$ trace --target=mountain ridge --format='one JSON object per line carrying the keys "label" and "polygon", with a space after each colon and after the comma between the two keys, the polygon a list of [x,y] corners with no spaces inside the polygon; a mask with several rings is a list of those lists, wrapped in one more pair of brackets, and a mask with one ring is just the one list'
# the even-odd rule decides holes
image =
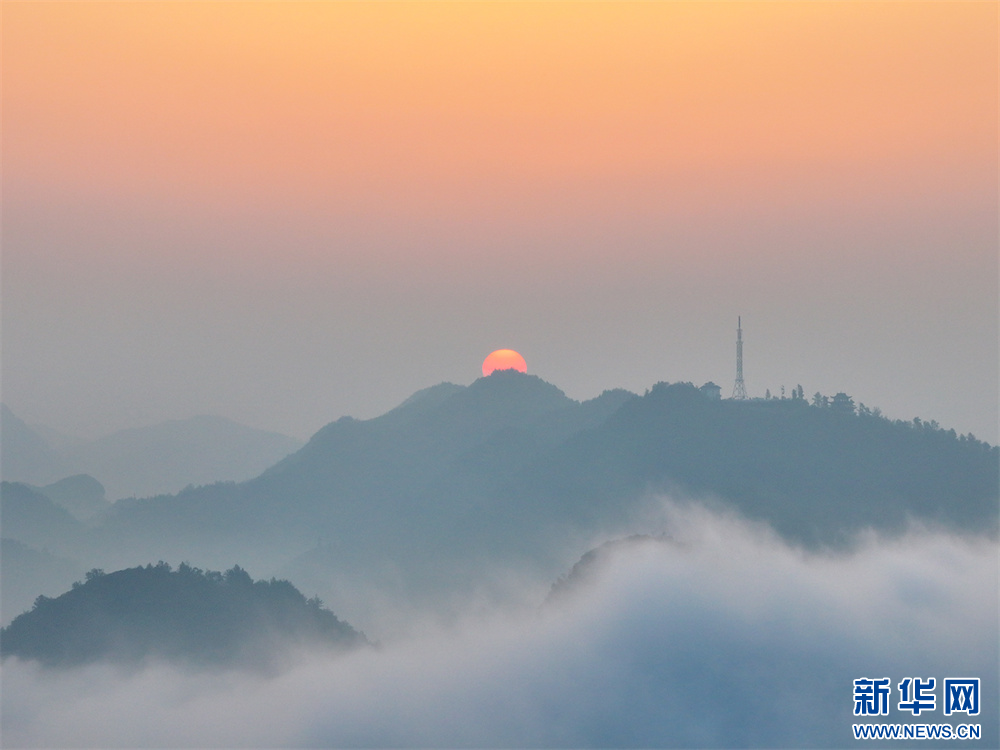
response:
{"label": "mountain ridge", "polygon": [[224,417],[204,414],[121,430],[96,439],[71,441],[57,448],[50,445],[38,431],[31,428],[4,404],[2,410],[3,450],[1,472],[4,480],[48,486],[74,475],[85,474],[98,479],[111,499],[148,496],[178,492],[186,486],[208,484],[218,481],[241,481],[252,478],[302,446],[301,441],[273,432],[252,428]]}
{"label": "mountain ridge", "polygon": [[147,559],[192,560],[217,568],[235,559],[306,582],[329,600],[340,602],[323,581],[374,581],[414,596],[477,586],[477,578],[508,565],[558,572],[578,550],[578,539],[658,531],[641,525],[665,495],[722,504],[749,518],[769,523],[786,540],[811,547],[846,544],[864,528],[895,534],[913,520],[964,533],[996,534],[1000,449],[924,422],[893,422],[864,410],[811,404],[800,398],[751,401],[722,400],[688,383],[656,384],[642,396],[614,390],[581,404],[535,376],[499,372],[465,387],[447,383],[425,389],[385,414],[367,421],[344,417],[321,428],[306,445],[251,480],[192,487],[177,494],[118,501],[86,535],[98,566],[123,567]]}

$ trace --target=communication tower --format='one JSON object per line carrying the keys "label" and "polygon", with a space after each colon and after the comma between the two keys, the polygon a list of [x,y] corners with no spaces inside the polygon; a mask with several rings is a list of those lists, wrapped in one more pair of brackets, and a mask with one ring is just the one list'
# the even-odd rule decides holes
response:
{"label": "communication tower", "polygon": [[732,395],[732,399],[737,400],[745,400],[748,398],[743,377],[743,346],[741,324],[741,317],[738,315],[738,322],[736,348],[737,355],[736,362],[736,378]]}

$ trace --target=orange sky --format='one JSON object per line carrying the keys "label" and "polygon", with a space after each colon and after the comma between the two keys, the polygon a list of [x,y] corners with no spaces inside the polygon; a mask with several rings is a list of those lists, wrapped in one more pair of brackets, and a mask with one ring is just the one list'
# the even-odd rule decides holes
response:
{"label": "orange sky", "polygon": [[730,379],[732,329],[740,313],[748,332],[748,388],[842,389],[908,419],[917,413],[996,436],[997,326],[998,2],[389,3],[359,2],[4,2],[2,16],[4,400],[29,418],[91,432],[204,410],[306,436],[329,416],[373,416],[423,386],[477,372],[484,354],[502,345],[518,348],[536,373],[581,398],[618,385],[641,390],[659,379]]}
{"label": "orange sky", "polygon": [[41,192],[140,195],[200,204],[288,204],[320,210],[332,201],[362,210],[389,201],[403,214],[419,215],[459,209],[490,212],[507,203],[519,211],[596,203],[613,184],[641,211],[644,194],[679,202],[718,201],[718,191],[764,190],[781,203],[818,178],[834,185],[857,181],[859,173],[905,191],[907,183],[942,179],[955,169],[991,181],[996,164],[983,163],[983,153],[996,153],[996,4],[986,3],[647,3],[643,4],[409,3],[4,3],[4,169],[11,178]]}

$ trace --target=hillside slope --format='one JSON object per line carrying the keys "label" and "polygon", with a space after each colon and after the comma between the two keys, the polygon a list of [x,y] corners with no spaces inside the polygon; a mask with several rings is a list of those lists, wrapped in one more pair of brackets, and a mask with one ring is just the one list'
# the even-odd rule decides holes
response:
{"label": "hillside slope", "polygon": [[464,388],[446,385],[428,391],[381,417],[365,421],[344,418],[325,427],[307,445],[254,480],[191,489],[175,495],[119,502],[93,534],[95,545],[118,562],[146,558],[197,560],[212,567],[233,558],[266,570],[311,570],[320,578],[346,577],[410,591],[450,588],[511,565],[530,565],[552,571],[564,565],[568,547],[603,536],[658,532],[642,525],[661,496],[726,504],[748,517],[767,522],[789,540],[811,546],[844,543],[863,527],[893,532],[914,521],[963,532],[996,534],[1000,450],[930,424],[894,422],[871,414],[810,405],[803,400],[737,401],[712,399],[691,384],[658,384],[642,397],[614,391],[586,403],[573,402],[548,383],[519,373],[499,373]]}
{"label": "hillside slope", "polygon": [[0,632],[0,654],[36,660],[48,666],[67,667],[100,660],[138,662],[151,656],[203,666],[226,666],[269,667],[285,650],[298,645],[344,648],[365,644],[364,636],[323,608],[318,600],[308,600],[288,581],[254,581],[238,566],[223,573],[205,572],[182,564],[175,572],[165,562],[106,574],[95,570],[69,591],[56,598],[39,597],[32,610],[21,615]]}

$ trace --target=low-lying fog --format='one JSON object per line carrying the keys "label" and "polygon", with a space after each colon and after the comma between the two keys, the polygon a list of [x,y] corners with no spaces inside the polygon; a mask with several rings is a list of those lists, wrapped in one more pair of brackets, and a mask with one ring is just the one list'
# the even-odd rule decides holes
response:
{"label": "low-lying fog", "polygon": [[[998,549],[996,540],[960,537],[918,529],[896,539],[861,538],[852,551],[818,554],[791,548],[761,527],[698,507],[674,508],[670,511],[669,538],[618,545],[565,595],[544,604],[549,583],[525,584],[531,606],[469,607],[469,614],[446,626],[402,614],[384,630],[397,634],[377,647],[322,659],[306,653],[279,675],[188,671],[160,663],[127,672],[107,665],[52,672],[9,658],[3,666],[3,746],[449,747],[852,746],[853,680],[860,677],[937,677],[981,677],[983,715],[967,720],[982,723],[982,746],[997,746]],[[894,687],[888,721],[901,721]],[[939,710],[926,721],[944,721]]]}

